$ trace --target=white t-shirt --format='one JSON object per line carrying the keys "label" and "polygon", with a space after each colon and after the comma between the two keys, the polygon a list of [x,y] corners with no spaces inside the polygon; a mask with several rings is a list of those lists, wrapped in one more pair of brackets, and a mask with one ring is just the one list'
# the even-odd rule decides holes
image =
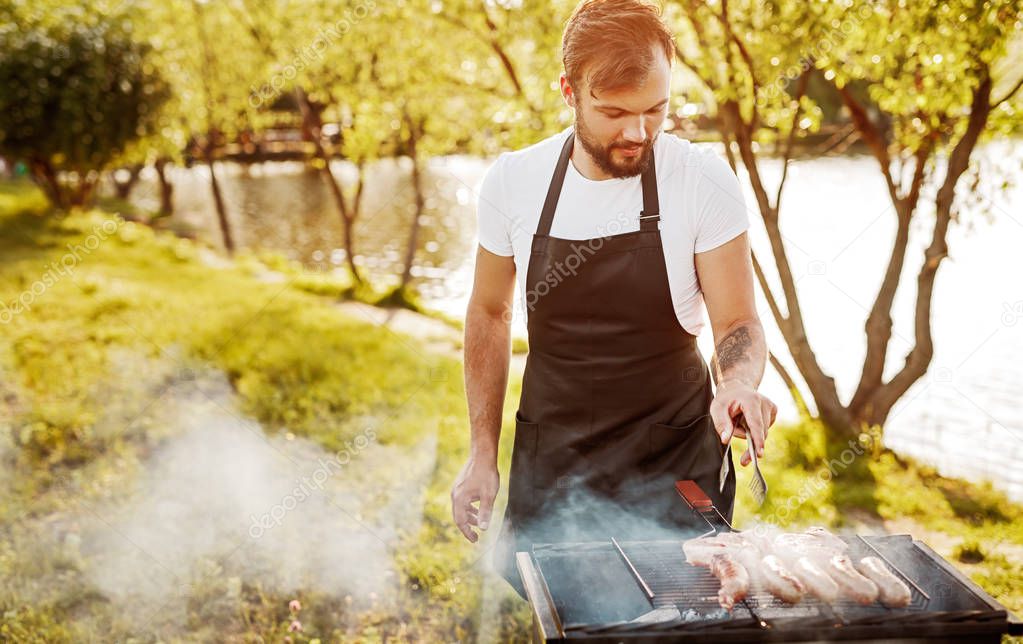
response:
{"label": "white t-shirt", "polygon": [[[659,134],[654,147],[660,214],[660,229],[672,301],[681,327],[696,336],[704,326],[703,299],[695,270],[694,253],[705,252],[730,241],[750,227],[742,190],[732,169],[707,144],[696,144],[667,133]],[[529,315],[524,299],[526,276],[532,241],[559,154],[572,127],[519,151],[502,153],[484,177],[478,199],[478,240],[484,249],[501,256],[514,256],[519,296],[518,306]],[[643,201],[640,176],[595,181],[583,177],[570,161],[551,228],[551,236],[575,241],[637,231]]]}

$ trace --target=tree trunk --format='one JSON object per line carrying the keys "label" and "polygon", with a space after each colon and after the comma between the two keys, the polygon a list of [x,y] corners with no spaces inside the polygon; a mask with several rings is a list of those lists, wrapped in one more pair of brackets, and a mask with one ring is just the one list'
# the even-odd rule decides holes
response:
{"label": "tree trunk", "polygon": [[99,172],[88,171],[83,174],[79,174],[74,188],[69,191],[71,195],[70,200],[71,205],[77,207],[83,207],[91,205],[95,187],[99,179]]}
{"label": "tree trunk", "polygon": [[[758,281],[797,368],[815,401],[821,418],[836,438],[844,439],[854,434],[850,417],[841,403],[833,378],[821,368],[807,337],[796,285],[779,225],[779,212],[771,203],[767,189],[759,172],[758,160],[754,148],[751,126],[743,120],[739,106],[735,101],[728,101],[721,106],[722,122],[728,137],[735,141],[742,163],[747,170],[761,216],[763,220],[782,287],[786,312],[782,311],[756,257],[753,261]],[[779,185],[778,193],[780,197],[782,185]]]}
{"label": "tree trunk", "polygon": [[127,200],[132,190],[137,183],[143,166],[140,164],[133,164],[128,168],[129,176],[126,181],[119,181],[117,178],[117,172],[112,173],[111,177],[114,184],[116,197],[122,200]]}
{"label": "tree trunk", "polygon": [[[316,158],[320,161],[320,172],[329,189],[342,222],[343,242],[346,251],[347,263],[353,278],[360,285],[364,281],[354,261],[354,224],[358,214],[358,201],[354,209],[349,208],[341,188],[330,167],[330,157],[321,142],[321,123],[319,115],[310,103],[307,95],[302,88],[296,88],[294,93],[302,115],[302,126],[303,136],[313,144]],[[362,171],[360,166],[359,189],[361,194]]]}
{"label": "tree trunk", "polygon": [[211,185],[212,192],[223,242],[225,248],[229,254],[233,254],[235,247],[233,238],[231,233],[230,226],[218,179],[215,172],[215,161],[213,153],[213,144],[212,139],[208,139],[205,143],[203,147],[205,158],[210,171]]}
{"label": "tree trunk", "polygon": [[342,217],[343,233],[343,242],[346,254],[346,261],[353,278],[356,282],[361,284],[363,281],[355,262],[354,239],[354,219],[349,217]]}
{"label": "tree trunk", "polygon": [[414,190],[415,205],[411,230],[406,250],[404,266],[399,286],[399,292],[405,292],[411,279],[411,271],[415,258],[425,201],[423,194],[421,170],[417,149],[419,134],[413,121],[409,120],[410,133],[409,142],[409,155],[412,161],[412,182]]}
{"label": "tree trunk", "polygon": [[31,159],[29,163],[30,174],[34,182],[43,192],[52,205],[58,209],[62,210],[66,210],[69,205],[64,193],[57,178],[56,173],[47,161],[39,159]]}
{"label": "tree trunk", "polygon": [[161,203],[159,212],[160,216],[168,216],[173,214],[173,184],[170,183],[166,175],[166,166],[169,161],[166,158],[162,157],[155,161],[154,168],[158,177],[160,188]]}
{"label": "tree trunk", "polygon": [[356,217],[349,208],[337,180],[330,167],[329,159],[324,155],[320,157],[323,162],[321,171],[333,197],[334,201],[339,213],[342,224],[343,238],[342,242],[345,248],[347,263],[353,278],[358,283],[363,283],[363,279],[354,261],[354,225]]}
{"label": "tree trunk", "polygon": [[948,254],[947,234],[952,218],[956,187],[959,180],[968,168],[970,158],[988,121],[992,106],[991,100],[992,80],[985,67],[980,82],[973,92],[973,98],[965,132],[950,152],[945,175],[935,199],[935,222],[930,243],[924,253],[924,260],[917,277],[917,294],[914,319],[914,346],[906,356],[904,367],[887,382],[875,389],[858,414],[866,423],[883,425],[895,404],[926,372],[933,357],[933,342],[931,324],[931,310],[934,284],[939,266]]}

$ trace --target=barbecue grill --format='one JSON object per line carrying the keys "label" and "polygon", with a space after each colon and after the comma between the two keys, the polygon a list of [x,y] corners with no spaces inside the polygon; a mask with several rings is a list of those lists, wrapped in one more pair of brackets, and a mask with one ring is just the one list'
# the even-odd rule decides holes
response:
{"label": "barbecue grill", "polygon": [[581,640],[589,642],[708,642],[864,640],[875,641],[1000,641],[1002,634],[1023,634],[1022,622],[925,544],[906,535],[844,537],[854,560],[870,555],[881,558],[911,589],[912,599],[908,607],[893,609],[877,603],[865,606],[846,599],[830,605],[808,596],[795,606],[784,603],[765,591],[753,591],[729,613],[718,606],[719,581],[705,568],[687,564],[681,543],[688,538],[711,535],[732,528],[693,481],[679,481],[675,485],[685,502],[682,510],[693,514],[695,529],[677,539],[534,544],[531,551],[516,553],[517,566],[532,609],[534,641],[555,642]]}

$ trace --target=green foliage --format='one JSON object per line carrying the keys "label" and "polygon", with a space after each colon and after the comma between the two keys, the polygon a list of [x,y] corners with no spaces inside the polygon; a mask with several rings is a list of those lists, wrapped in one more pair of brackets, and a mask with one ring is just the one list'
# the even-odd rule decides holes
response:
{"label": "green foliage", "polygon": [[512,337],[512,353],[517,354],[524,355],[528,353],[528,342],[526,339],[518,337]]}
{"label": "green foliage", "polygon": [[[891,119],[892,138],[900,147],[915,151],[927,138],[936,138],[939,144],[954,144],[965,130],[974,88],[992,73],[990,69],[1006,56],[1008,41],[1019,32],[1023,8],[1014,0],[988,1],[974,0],[930,1],[909,3],[856,3],[847,14],[852,27],[847,34],[836,36],[836,47],[820,55],[817,66],[840,87],[857,80],[867,87],[873,103]],[[1018,73],[1006,70],[1010,83],[1018,79]],[[1005,94],[995,94],[996,100]]]}
{"label": "green foliage", "polygon": [[[759,112],[763,128],[755,132],[761,141],[774,141],[789,135],[796,106],[791,97],[798,77],[811,68],[815,46],[827,40],[829,21],[838,19],[845,9],[832,3],[780,2],[766,3],[750,0],[724,4],[703,2],[698,0],[680,0],[667,5],[667,14],[676,31],[676,38],[686,79],[702,83],[709,92],[712,113],[719,113],[720,107],[729,102],[737,103],[744,120],[752,121],[754,111]],[[805,123],[797,124],[800,131],[814,131],[819,125],[821,111],[811,99],[804,97],[801,108]]]}
{"label": "green foliage", "polygon": [[353,294],[353,281],[349,277],[339,278],[333,275],[317,274],[310,274],[306,273],[296,278],[292,284],[297,289],[317,295],[344,298]]}
{"label": "green foliage", "polygon": [[403,308],[418,312],[425,310],[423,306],[415,295],[406,287],[397,286],[381,296],[375,303],[380,306],[388,307]]}
{"label": "green foliage", "polygon": [[55,618],[52,608],[42,607],[21,606],[16,608],[12,607],[0,614],[0,638],[4,641],[18,642],[28,644],[55,644],[61,642],[74,642],[69,629]]}
{"label": "green foliage", "polygon": [[[788,164],[796,141],[819,128],[824,111],[819,103],[823,95],[832,105],[840,103],[845,129],[832,131],[831,143],[859,141],[875,159],[898,223],[888,262],[891,269],[878,290],[865,325],[867,349],[854,396],[845,401],[814,359],[795,361],[834,437],[850,434],[849,429],[883,423],[897,400],[924,374],[932,356],[930,320],[917,327],[917,336],[904,368],[887,381],[881,374],[891,335],[882,330],[890,321],[893,302],[912,245],[907,245],[910,223],[931,215],[934,227],[917,279],[919,303],[930,305],[936,273],[948,252],[948,232],[967,199],[985,201],[979,194],[980,162],[970,159],[979,144],[1007,131],[1012,118],[1019,127],[1018,111],[1023,95],[1017,66],[1005,62],[1019,59],[1018,48],[1010,58],[1010,43],[1023,33],[1023,6],[1016,0],[899,1],[786,2],[678,0],[669,6],[671,19],[679,25],[679,59],[688,74],[700,82],[733,165],[740,159],[748,174],[757,205],[772,243],[779,285],[761,284],[773,301],[786,301],[795,312],[802,306],[780,229],[787,165],[776,181],[767,180],[760,160],[768,150]],[[792,355],[813,356],[803,319],[772,310]],[[836,502],[874,512],[873,499],[854,484],[834,491]],[[843,476],[869,481],[874,475],[857,460]]]}
{"label": "green foliage", "polygon": [[[45,22],[17,14],[0,31],[0,153],[15,159],[25,159],[55,205],[62,207],[79,204],[88,199],[95,173],[104,169],[130,142],[151,133],[161,106],[169,95],[169,87],[148,60],[150,47],[133,39],[131,22],[125,14],[105,17],[87,11],[65,14]],[[62,172],[73,172],[79,179],[73,190],[56,176]]]}
{"label": "green foliage", "polygon": [[[1006,60],[1010,42],[1020,34],[1022,8],[1015,0],[987,1],[866,2],[824,3],[739,1],[725,4],[690,0],[677,0],[667,5],[667,14],[675,27],[685,77],[700,82],[707,91],[712,112],[721,117],[721,106],[734,101],[744,121],[756,124],[754,135],[760,142],[777,142],[788,136],[795,124],[797,136],[817,130],[823,115],[821,103],[833,100],[827,88],[811,83],[811,90],[799,100],[800,120],[794,123],[798,79],[805,71],[815,72],[839,87],[851,86],[890,122],[890,135],[897,147],[915,151],[928,136],[939,139],[938,144],[954,143],[962,133],[971,104],[971,92],[989,72],[999,81],[996,99],[1006,95],[1019,79],[1017,66]],[[1000,105],[990,132],[1004,131],[1007,119],[1019,123],[1019,99]]]}
{"label": "green foliage", "polygon": [[[1021,599],[1020,580],[1023,575],[1023,567],[1017,558],[1012,559],[1000,554],[993,554],[986,557],[983,563],[973,567],[974,571],[972,575],[973,579],[995,597],[1000,598],[1018,615],[1023,605],[1023,597]],[[1017,642],[1020,638],[1014,638]]]}
{"label": "green foliage", "polygon": [[986,556],[980,544],[975,541],[970,541],[959,544],[954,550],[953,555],[956,560],[965,563],[976,564],[985,560]]}
{"label": "green foliage", "polygon": [[49,210],[49,205],[45,197],[34,184],[27,180],[0,182],[0,212],[19,212],[24,214],[37,216],[45,213]]}

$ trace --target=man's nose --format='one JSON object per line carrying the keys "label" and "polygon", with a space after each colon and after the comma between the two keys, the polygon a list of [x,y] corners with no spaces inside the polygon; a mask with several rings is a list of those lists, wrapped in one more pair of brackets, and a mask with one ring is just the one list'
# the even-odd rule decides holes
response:
{"label": "man's nose", "polygon": [[631,120],[624,129],[623,134],[623,139],[630,143],[638,145],[642,144],[646,141],[647,135],[647,130],[642,114],[634,120]]}

